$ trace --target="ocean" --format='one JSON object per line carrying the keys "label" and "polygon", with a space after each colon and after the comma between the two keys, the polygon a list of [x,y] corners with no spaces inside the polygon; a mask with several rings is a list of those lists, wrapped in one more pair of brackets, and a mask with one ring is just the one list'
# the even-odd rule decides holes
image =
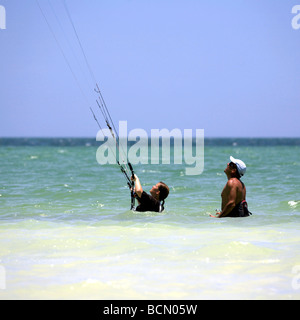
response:
{"label": "ocean", "polygon": [[[97,142],[93,139],[17,139],[1,138],[0,146],[0,299],[189,299],[300,299],[300,139],[205,139],[204,173],[197,176],[185,176],[184,165],[150,164],[133,166],[146,192],[159,181],[165,181],[171,189],[163,213],[141,213],[130,211],[130,192],[118,167],[113,165],[99,165],[96,160]],[[248,169],[242,180],[247,188],[247,200],[252,216],[248,218],[233,218],[215,219],[208,216],[221,206],[221,192],[227,180],[224,171],[231,155],[244,161]]]}

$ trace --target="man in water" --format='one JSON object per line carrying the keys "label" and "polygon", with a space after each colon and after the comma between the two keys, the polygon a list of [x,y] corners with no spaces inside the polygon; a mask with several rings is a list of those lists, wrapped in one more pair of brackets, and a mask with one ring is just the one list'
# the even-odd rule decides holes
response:
{"label": "man in water", "polygon": [[241,160],[230,157],[230,161],[224,171],[227,176],[228,181],[223,190],[221,195],[222,199],[222,211],[216,213],[216,216],[210,214],[210,216],[215,218],[232,217],[245,217],[249,216],[249,212],[247,207],[246,196],[246,188],[244,184],[240,179],[246,172],[246,167],[245,163]]}
{"label": "man in water", "polygon": [[136,211],[143,212],[147,211],[162,212],[164,209],[164,202],[165,200],[168,196],[169,192],[169,188],[165,183],[161,182],[160,182],[153,186],[151,190],[150,191],[150,195],[145,192],[142,187],[139,178],[135,175],[132,179],[135,183],[135,194],[139,204],[136,209]]}

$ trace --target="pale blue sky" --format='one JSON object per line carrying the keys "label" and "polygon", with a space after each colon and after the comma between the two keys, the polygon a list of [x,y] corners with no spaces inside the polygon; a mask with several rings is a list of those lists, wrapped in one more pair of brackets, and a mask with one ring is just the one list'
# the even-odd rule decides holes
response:
{"label": "pale blue sky", "polygon": [[[89,61],[116,124],[121,120],[128,120],[128,130],[139,128],[149,131],[153,129],[205,129],[205,137],[300,137],[300,31],[292,28],[292,7],[300,2],[285,0],[237,0],[233,1],[175,0],[67,0],[68,6]],[[0,136],[53,137],[95,137],[98,129],[89,110],[91,106],[97,110],[92,83],[83,60],[61,0],[50,0],[64,31],[60,27],[47,0],[39,1],[88,100],[84,98],[38,7],[36,0],[0,0],[0,4],[6,8],[7,29],[0,32]],[[99,120],[104,124],[98,112]],[[79,59],[75,59],[74,52]]]}

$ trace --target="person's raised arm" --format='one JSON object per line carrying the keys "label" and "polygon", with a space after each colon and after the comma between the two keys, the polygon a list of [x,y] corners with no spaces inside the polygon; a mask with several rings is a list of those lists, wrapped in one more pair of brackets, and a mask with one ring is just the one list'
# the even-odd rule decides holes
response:
{"label": "person's raised arm", "polygon": [[135,174],[133,178],[131,178],[135,183],[135,192],[139,198],[140,196],[141,198],[143,191],[143,190],[139,179],[136,174]]}

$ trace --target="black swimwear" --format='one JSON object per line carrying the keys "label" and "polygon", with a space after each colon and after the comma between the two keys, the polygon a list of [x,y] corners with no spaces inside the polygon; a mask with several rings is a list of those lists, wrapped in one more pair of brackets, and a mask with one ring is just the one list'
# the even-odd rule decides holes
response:
{"label": "black swimwear", "polygon": [[136,211],[142,212],[149,211],[160,212],[162,211],[162,207],[159,201],[154,198],[150,195],[143,191],[141,197],[136,196],[140,204],[136,207]]}
{"label": "black swimwear", "polygon": [[251,215],[251,212],[249,212],[247,202],[244,200],[243,200],[235,206],[235,208],[225,217],[247,217]]}

